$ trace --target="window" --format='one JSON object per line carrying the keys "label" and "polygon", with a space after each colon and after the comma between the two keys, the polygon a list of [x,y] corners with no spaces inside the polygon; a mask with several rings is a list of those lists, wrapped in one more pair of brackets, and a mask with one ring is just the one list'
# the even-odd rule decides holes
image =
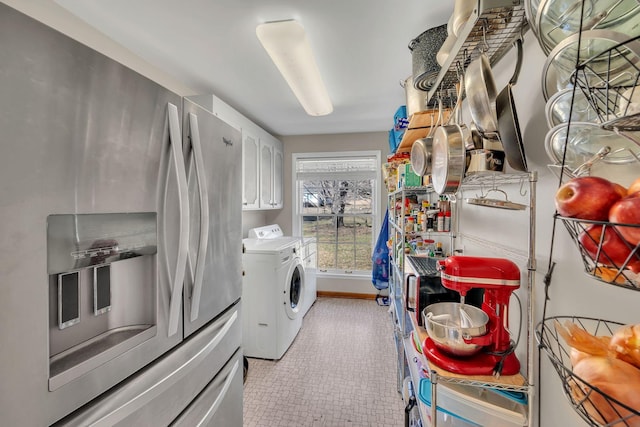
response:
{"label": "window", "polygon": [[372,249],[377,237],[376,233],[379,227],[380,151],[312,153],[293,154],[293,177],[294,181],[293,208],[293,228],[294,234],[306,237],[315,237],[317,241],[319,274],[360,275],[370,275]]}

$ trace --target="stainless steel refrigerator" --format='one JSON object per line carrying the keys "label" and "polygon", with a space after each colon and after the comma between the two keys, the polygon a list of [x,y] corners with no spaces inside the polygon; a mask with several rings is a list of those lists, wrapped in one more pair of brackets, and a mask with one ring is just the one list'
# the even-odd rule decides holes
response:
{"label": "stainless steel refrigerator", "polygon": [[241,158],[240,133],[204,109],[93,50],[0,3],[0,221],[2,228],[0,255],[0,424],[9,426],[86,425],[160,426],[167,425],[238,426],[242,425],[241,282],[241,168],[236,166]]}

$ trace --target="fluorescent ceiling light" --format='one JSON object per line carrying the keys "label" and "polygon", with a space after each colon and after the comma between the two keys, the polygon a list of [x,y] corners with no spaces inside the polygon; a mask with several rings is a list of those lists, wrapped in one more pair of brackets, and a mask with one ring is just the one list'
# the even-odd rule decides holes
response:
{"label": "fluorescent ceiling light", "polygon": [[307,113],[312,116],[320,116],[329,114],[334,110],[321,77],[305,32],[302,26],[295,20],[271,22],[258,25],[256,32],[258,38],[297,98]]}

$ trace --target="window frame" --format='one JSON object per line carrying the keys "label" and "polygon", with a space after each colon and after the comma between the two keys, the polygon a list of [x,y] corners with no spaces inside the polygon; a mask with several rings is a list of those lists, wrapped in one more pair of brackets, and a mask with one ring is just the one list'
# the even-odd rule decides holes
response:
{"label": "window frame", "polygon": [[[304,196],[298,185],[297,172],[297,165],[299,160],[336,158],[335,159],[361,158],[365,157],[374,158],[376,165],[381,165],[381,150],[364,150],[362,151],[344,151],[322,152],[292,153],[292,226],[293,234],[297,236],[303,236],[303,214],[300,209],[302,205]],[[371,254],[377,239],[376,230],[380,230],[381,212],[380,202],[381,194],[381,172],[380,167],[377,167],[374,173],[374,181],[372,187],[372,231]],[[352,278],[356,279],[366,278],[371,276],[371,272],[363,270],[350,271],[337,269],[321,270],[318,267],[317,275],[324,277],[335,277],[344,279]]]}

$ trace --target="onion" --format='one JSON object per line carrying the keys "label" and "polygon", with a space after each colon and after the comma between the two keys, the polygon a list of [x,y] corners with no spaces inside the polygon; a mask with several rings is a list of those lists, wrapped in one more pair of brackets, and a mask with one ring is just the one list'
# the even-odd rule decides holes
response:
{"label": "onion", "polygon": [[[588,356],[580,359],[576,364],[573,371],[583,382],[575,378],[571,388],[571,394],[577,403],[581,403],[592,419],[600,423],[615,426],[625,426],[640,427],[640,416],[639,416],[606,398],[608,396],[640,413],[640,369],[624,361],[610,357]],[[595,391],[592,387],[599,389],[602,393]]]}
{"label": "onion", "polygon": [[570,349],[570,359],[572,366],[576,366],[578,362],[587,357],[593,356],[588,353],[581,351],[578,350],[572,347]]}
{"label": "onion", "polygon": [[640,324],[638,325],[626,325],[616,330],[612,337],[609,347],[614,353],[616,357],[640,368]]}

